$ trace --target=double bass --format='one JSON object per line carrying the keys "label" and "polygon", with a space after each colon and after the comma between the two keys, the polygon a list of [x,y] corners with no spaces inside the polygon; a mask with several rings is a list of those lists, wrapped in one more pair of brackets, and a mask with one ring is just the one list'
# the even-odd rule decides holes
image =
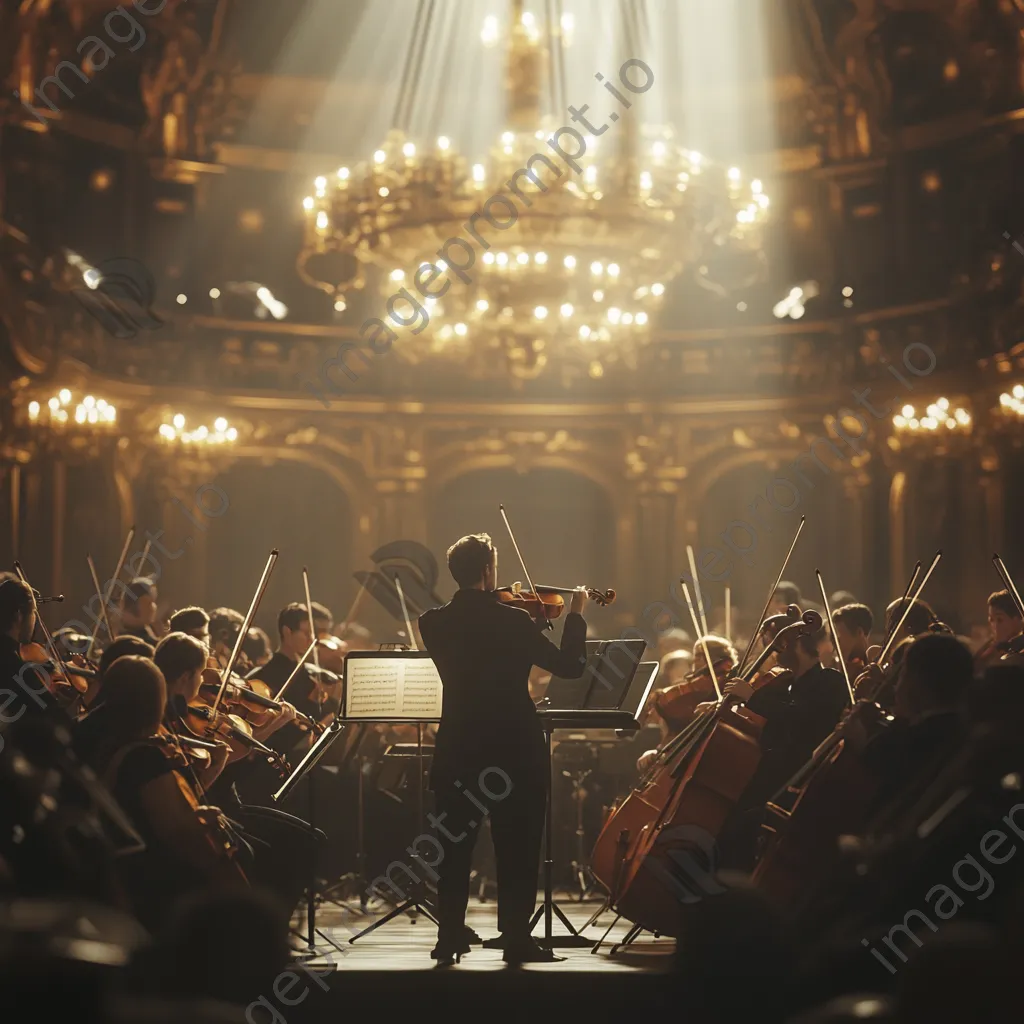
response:
{"label": "double bass", "polygon": [[[676,866],[699,855],[705,859],[707,871],[712,869],[707,856],[726,821],[754,774],[762,758],[759,739],[765,721],[728,694],[700,715],[661,752],[640,783],[609,818],[597,840],[592,857],[592,872],[609,891],[612,908],[646,930],[665,935],[677,935],[679,890]],[[797,636],[821,629],[821,616],[809,609],[797,621],[779,630],[748,670],[731,678],[752,682],[771,653]]]}

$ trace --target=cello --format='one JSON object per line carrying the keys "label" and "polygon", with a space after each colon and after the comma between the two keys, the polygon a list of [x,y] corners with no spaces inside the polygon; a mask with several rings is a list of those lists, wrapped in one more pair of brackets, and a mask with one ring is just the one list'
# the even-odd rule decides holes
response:
{"label": "cello", "polygon": [[[646,919],[641,899],[636,899],[635,871],[642,837],[662,831],[665,811],[679,782],[676,775],[684,771],[698,745],[704,742],[718,723],[716,719],[720,708],[733,706],[724,702],[714,671],[714,661],[704,643],[704,658],[718,699],[718,704],[695,708],[695,717],[676,737],[662,747],[636,787],[608,815],[591,854],[591,871],[609,893],[608,905],[647,928],[645,922],[631,916],[630,909]],[[762,723],[758,716],[738,710],[731,718],[733,744],[743,755],[743,770],[750,779],[761,757],[757,741]],[[735,674],[742,678],[743,668],[764,625],[776,590],[782,579],[805,523],[802,517],[776,580],[770,589],[760,617]],[[748,672],[752,679],[773,651],[772,645],[768,645]],[[702,635],[685,580],[682,584],[696,634]],[[721,827],[729,810],[724,799],[717,801]],[[717,739],[726,742],[727,725],[725,721]],[[619,900],[626,895],[626,911],[620,909]],[[658,893],[665,904],[665,888]],[[676,926],[674,916],[668,928]],[[631,900],[627,889],[633,889]]]}
{"label": "cello", "polygon": [[[870,736],[882,731],[893,719],[876,703],[880,690],[891,682],[884,671],[866,672],[857,690],[857,698],[846,674],[853,710],[819,746],[809,761],[767,805],[761,836],[762,853],[752,875],[752,882],[779,905],[789,906],[800,894],[814,891],[812,883],[832,870],[839,858],[838,836],[859,826],[876,794],[877,782],[863,769],[859,757],[846,750],[846,737],[855,720]],[[914,601],[904,601],[904,612],[891,631],[873,666],[883,667]],[[915,590],[916,571],[907,592],[914,588],[913,600],[918,599],[942,555],[938,552]]]}
{"label": "cello", "polygon": [[[609,890],[611,907],[646,930],[673,936],[678,928],[677,903],[680,885],[673,870],[674,865],[692,857],[695,849],[706,855],[760,763],[759,738],[765,721],[727,694],[709,710],[702,713],[662,751],[639,785],[609,818],[595,846],[591,866],[596,877]],[[821,629],[821,617],[810,609],[797,621],[781,629],[746,671],[736,677],[750,683],[773,651],[796,636]]]}

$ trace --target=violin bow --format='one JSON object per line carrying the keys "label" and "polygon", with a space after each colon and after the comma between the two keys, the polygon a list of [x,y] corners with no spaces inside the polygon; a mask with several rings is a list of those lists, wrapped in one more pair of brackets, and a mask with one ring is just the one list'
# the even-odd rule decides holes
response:
{"label": "violin bow", "polygon": [[731,588],[727,586],[724,589],[725,613],[725,629],[726,639],[731,645]]}
{"label": "violin bow", "polygon": [[[135,525],[129,528],[122,548],[115,571],[108,583],[107,591],[104,595],[100,595],[104,611],[109,604],[114,584],[118,579],[123,568],[129,548],[135,533]],[[97,618],[85,656],[87,660],[91,654],[97,638],[100,620]],[[117,638],[114,633],[109,631],[108,626],[109,642]]]}
{"label": "violin bow", "polygon": [[419,650],[413,631],[408,609],[399,576],[396,573],[394,580],[399,598],[408,635],[411,649],[415,652]]}
{"label": "violin bow", "polygon": [[[912,575],[902,596],[900,602],[906,602],[912,589],[916,583],[922,568],[922,564],[919,559],[915,565]],[[891,631],[887,630],[883,638],[883,642],[882,647],[888,643]],[[898,607],[903,607],[901,603]]]}
{"label": "violin bow", "polygon": [[816,569],[815,573],[832,640],[835,647],[849,694],[851,705],[856,703],[854,692],[845,658],[844,658],[835,628],[833,617],[820,570]]}
{"label": "violin bow", "polygon": [[806,516],[802,516],[795,532],[794,538],[786,555],[776,581],[770,589],[762,612],[755,629],[750,636],[747,647],[736,670],[737,674],[741,675],[753,648],[754,643],[759,636],[775,593],[784,576],[787,566],[806,521]]}
{"label": "violin bow", "polygon": [[[96,596],[101,600],[101,609],[103,621],[109,637],[113,638],[113,634],[108,617],[106,603],[103,602],[103,597],[95,565],[90,552],[87,556],[87,562],[92,579]],[[122,603],[124,592],[122,589]]]}
{"label": "violin bow", "polygon": [[696,606],[699,613],[701,628],[699,632],[704,635],[708,635],[708,630],[703,600],[700,588],[693,549],[691,545],[687,545],[686,550],[692,579],[694,588],[694,594],[696,601]]}
{"label": "violin bow", "polygon": [[366,580],[370,577],[363,577],[360,581],[360,587],[344,619],[338,628],[339,638],[344,639],[344,631],[354,619],[355,615],[358,610],[367,591],[367,585]]}
{"label": "violin bow", "polygon": [[697,617],[687,584],[684,579],[681,584],[694,628],[698,635],[698,642],[702,649],[706,660],[709,673],[713,682],[718,702],[722,701],[723,695],[715,674],[712,660],[707,646],[705,633],[701,631],[698,624]]}
{"label": "violin bow", "polygon": [[220,686],[212,707],[213,712],[217,711],[231,674],[260,603],[279,555],[278,549],[273,549],[270,553],[261,578],[235,642],[231,655],[223,671]]}
{"label": "violin bow", "polygon": [[[518,545],[507,516],[503,504],[499,504],[499,510],[507,530],[517,557],[519,560],[529,587],[532,592],[539,597],[538,593],[533,583]],[[550,620],[545,619],[542,627],[552,631],[553,626]]]}
{"label": "violin bow", "polygon": [[1024,603],[1018,590],[1003,561],[997,552],[993,557],[993,564],[1004,585],[1005,589],[1010,593],[1020,616],[1024,620]]}
{"label": "violin bow", "polygon": [[[313,649],[312,654],[315,669],[319,672],[320,667],[317,646],[317,639],[313,614],[308,572],[304,565],[302,570],[304,593],[311,639]],[[314,686],[319,713],[323,711],[323,706],[325,702],[324,695],[318,686]]]}
{"label": "violin bow", "polygon": [[284,694],[287,689],[300,670],[314,651],[317,643],[316,639],[314,639],[279,690],[274,699],[278,701],[282,700]]}
{"label": "violin bow", "polygon": [[[141,566],[145,564],[148,559],[152,544],[151,540],[148,538],[144,546],[139,564]],[[123,613],[124,605],[124,590],[122,589],[119,598],[118,608],[119,614]]]}
{"label": "violin bow", "polygon": [[914,591],[913,596],[906,600],[903,612],[895,626],[885,645],[873,663],[881,666],[884,662],[912,607],[919,597],[942,556],[941,549],[934,556],[922,579]]}

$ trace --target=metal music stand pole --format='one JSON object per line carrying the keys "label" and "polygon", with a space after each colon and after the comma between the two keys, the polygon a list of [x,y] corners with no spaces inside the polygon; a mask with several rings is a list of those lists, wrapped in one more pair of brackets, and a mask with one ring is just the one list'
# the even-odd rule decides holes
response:
{"label": "metal music stand pole", "polygon": [[[433,905],[427,899],[424,880],[418,878],[412,887],[412,894],[390,911],[385,916],[354,935],[348,941],[352,943],[403,914],[411,911],[412,923],[416,923],[417,914],[421,914],[438,926],[438,922]],[[417,721],[417,768],[416,801],[419,835],[424,834],[424,771],[423,748],[423,721]]]}
{"label": "metal music stand pole", "polygon": [[[553,787],[552,776],[554,769],[552,754],[552,737],[555,726],[553,722],[544,720],[542,726],[546,737],[549,761],[546,782],[546,810],[544,860],[544,902],[536,910],[530,922],[531,933],[543,914],[545,924],[543,936],[534,938],[537,944],[548,951],[553,959],[561,959],[554,956],[552,950],[557,947],[589,948],[593,945],[592,941],[580,935],[553,899],[553,845],[552,841],[553,825]],[[552,933],[553,915],[557,916],[569,933],[565,936],[554,937]]]}
{"label": "metal music stand pole", "polygon": [[[276,803],[286,798],[300,781],[308,776],[311,788],[313,781],[311,773],[343,730],[343,722],[337,715],[330,725],[305,755],[277,792],[272,795],[272,800]],[[318,936],[340,953],[345,949],[332,939],[316,926],[317,884],[317,875],[318,857],[313,856],[311,866],[311,876],[307,892],[307,949],[305,954],[306,958],[317,956],[316,937]]]}

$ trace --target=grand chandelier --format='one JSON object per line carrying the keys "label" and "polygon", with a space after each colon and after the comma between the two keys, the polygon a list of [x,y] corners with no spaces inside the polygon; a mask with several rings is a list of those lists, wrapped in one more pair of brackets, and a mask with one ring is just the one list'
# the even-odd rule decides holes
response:
{"label": "grand chandelier", "polygon": [[[541,84],[554,73],[552,52],[568,43],[566,19],[542,32],[535,17],[514,0],[507,42],[507,128],[500,135],[485,162],[469,163],[444,135],[424,147],[401,128],[393,128],[369,161],[315,179],[315,194],[305,198],[306,232],[298,268],[308,282],[334,295],[336,309],[344,310],[350,291],[366,286],[368,273],[386,300],[405,288],[429,313],[429,326],[420,333],[402,332],[401,353],[415,362],[429,356],[454,358],[478,375],[502,374],[530,380],[555,363],[578,368],[596,379],[618,364],[632,367],[670,284],[684,269],[759,254],[769,200],[760,181],[746,181],[738,168],[721,168],[678,143],[671,128],[642,125],[625,109],[613,130],[585,136],[586,152],[574,168],[558,160],[549,143],[560,124],[541,110]],[[430,280],[431,266],[447,272],[452,286],[436,297],[414,286]],[[486,207],[505,222],[476,218],[477,234],[467,233],[467,224]],[[482,35],[485,44],[499,41],[496,19],[488,18]],[[466,250],[445,243],[460,236],[474,247],[471,271]]]}

